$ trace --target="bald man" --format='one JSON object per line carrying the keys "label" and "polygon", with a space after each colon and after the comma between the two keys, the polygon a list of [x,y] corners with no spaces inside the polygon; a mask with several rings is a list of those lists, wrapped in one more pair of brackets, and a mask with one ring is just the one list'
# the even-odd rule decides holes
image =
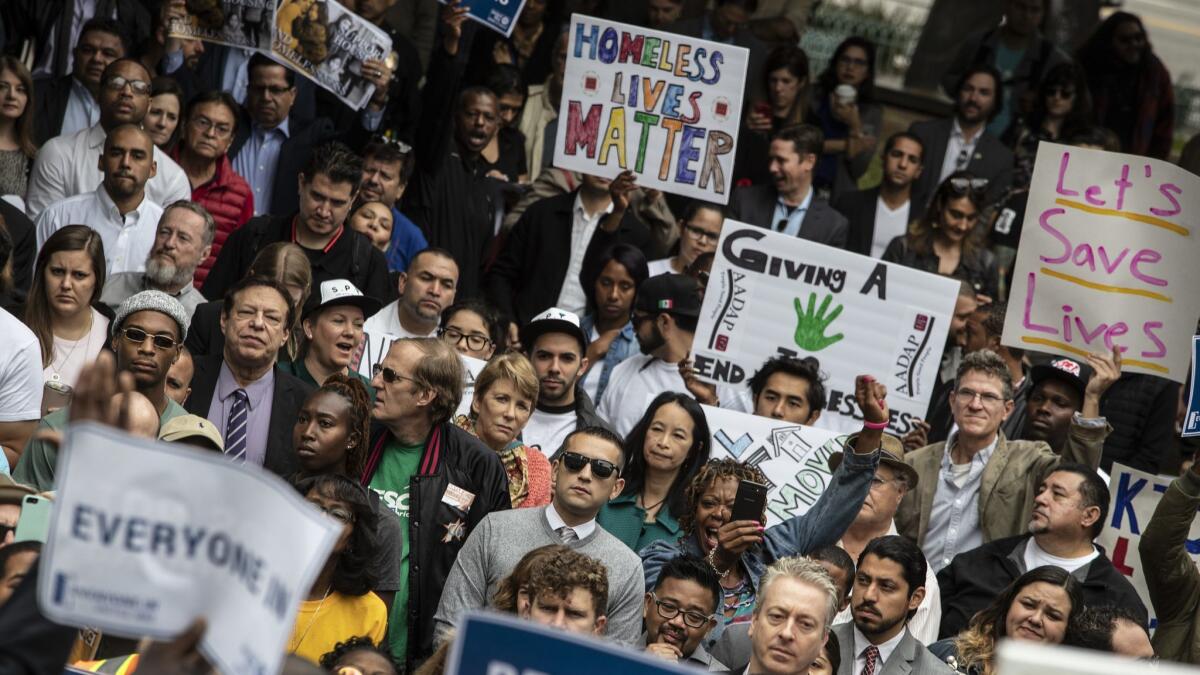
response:
{"label": "bald man", "polygon": [[93,159],[103,175],[102,183],[94,191],[68,198],[52,204],[41,213],[36,222],[37,246],[39,251],[53,233],[69,224],[87,224],[99,233],[104,245],[107,274],[144,271],[145,260],[153,245],[159,220],[163,213],[162,207],[149,199],[146,192],[147,182],[157,174],[155,147],[148,134],[136,124],[126,123],[114,127],[103,140],[101,152]]}
{"label": "bald man", "polygon": [[[126,407],[125,416],[125,430],[132,435],[143,438],[157,439],[160,425],[159,414],[154,404],[144,395],[136,391],[132,391],[125,393],[120,393],[113,397],[111,405],[119,411]],[[120,412],[117,419],[122,419]]]}

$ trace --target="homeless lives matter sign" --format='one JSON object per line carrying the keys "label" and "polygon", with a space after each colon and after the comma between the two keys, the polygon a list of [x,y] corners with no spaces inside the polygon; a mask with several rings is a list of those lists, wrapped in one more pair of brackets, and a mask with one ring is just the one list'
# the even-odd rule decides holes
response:
{"label": "homeless lives matter sign", "polygon": [[92,627],[117,635],[168,639],[182,632],[198,615],[208,619],[200,650],[220,672],[247,675],[273,675],[279,671],[299,607],[332,549],[340,526],[309,504],[290,486],[273,474],[230,463],[223,455],[183,446],[135,438],[111,428],[87,423],[69,427],[57,471],[58,493],[38,581],[38,603],[44,614],[60,624]]}
{"label": "homeless lives matter sign", "polygon": [[568,52],[555,146],[554,165],[559,168],[611,178],[625,170],[635,171],[640,186],[723,204],[728,203],[748,58],[748,49],[574,14],[570,23]]}
{"label": "homeless lives matter sign", "polygon": [[1123,348],[1123,371],[1150,374],[1184,383],[1189,366],[1191,341],[1200,311],[1200,270],[1196,229],[1200,219],[1200,178],[1166,162],[1142,157],[1042,142],[1039,146],[1011,288],[1002,344],[1080,358],[1090,352],[1110,351],[1115,345]]}
{"label": "homeless lives matter sign", "polygon": [[701,378],[716,383],[744,386],[767,359],[775,356],[816,357],[828,378],[829,401],[816,426],[845,433],[859,431],[863,419],[854,399],[855,376],[870,373],[887,386],[891,419],[888,431],[901,436],[912,428],[912,419],[925,417],[940,362],[959,285],[953,280],[727,219],[722,230],[692,348],[695,370]]}

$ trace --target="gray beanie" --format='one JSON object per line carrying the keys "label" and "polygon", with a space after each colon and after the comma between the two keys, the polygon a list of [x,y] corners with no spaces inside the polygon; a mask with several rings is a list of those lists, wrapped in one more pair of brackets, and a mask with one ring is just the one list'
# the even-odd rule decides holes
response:
{"label": "gray beanie", "polygon": [[175,320],[180,329],[180,343],[186,338],[189,322],[189,317],[183,305],[175,298],[161,291],[155,290],[146,290],[133,295],[122,302],[117,310],[115,318],[110,327],[114,336],[121,327],[124,321],[131,314],[143,311],[154,311],[159,312]]}

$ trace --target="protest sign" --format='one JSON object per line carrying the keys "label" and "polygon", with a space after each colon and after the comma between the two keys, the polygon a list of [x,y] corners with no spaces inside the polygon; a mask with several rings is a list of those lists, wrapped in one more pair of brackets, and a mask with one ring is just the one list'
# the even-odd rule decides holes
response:
{"label": "protest sign", "polygon": [[[363,338],[351,361],[350,368],[369,379],[373,378],[374,366],[385,358],[391,346],[400,337],[382,333],[364,333]],[[463,395],[455,415],[469,414],[474,391],[474,381],[487,362],[460,354],[464,367],[464,386]]]}
{"label": "protest sign", "polygon": [[374,93],[375,86],[363,77],[363,61],[368,59],[385,60],[391,49],[391,39],[383,30],[332,0],[279,0],[275,16],[275,29],[271,50],[277,60],[293,68],[336,96],[355,111],[363,108]]}
{"label": "protest sign", "polygon": [[474,396],[475,381],[481,371],[487,362],[482,360],[460,354],[464,367],[464,377],[465,375],[463,394],[457,409],[454,415],[469,415],[472,401]]}
{"label": "protest sign", "polygon": [[57,500],[38,580],[38,603],[44,615],[61,624],[92,627],[118,636],[172,638],[201,615],[208,623],[199,649],[220,672],[253,675],[273,675],[279,671],[299,607],[331,551],[341,526],[310,505],[282,479],[256,468],[235,464],[221,454],[178,445],[136,438],[104,425],[82,424],[69,426],[57,470]]}
{"label": "protest sign", "polygon": [[924,418],[938,369],[959,285],[957,281],[726,219],[720,238],[691,352],[696,373],[706,381],[736,385],[746,383],[768,358],[777,356],[816,357],[827,374],[829,401],[816,426],[849,433],[861,429],[862,415],[854,400],[854,379],[859,374],[871,374],[888,387],[887,401],[892,413],[888,431],[901,436],[912,428],[912,418]]}
{"label": "protest sign", "polygon": [[628,169],[636,172],[640,186],[723,204],[728,203],[748,57],[744,48],[574,14],[569,29],[569,46],[556,135],[554,165],[559,168],[611,178]]}
{"label": "protest sign", "polygon": [[185,19],[172,21],[167,34],[171,37],[202,40],[252,50],[269,50],[273,33],[275,0],[193,0],[187,3],[187,15]]}
{"label": "protest sign", "polygon": [[825,490],[832,474],[828,465],[829,455],[842,450],[844,439],[831,431],[725,409],[702,405],[710,431],[712,443],[711,459],[730,458],[761,470],[767,478],[769,487],[767,515],[769,526],[806,513]]}
{"label": "protest sign", "polygon": [[1200,266],[1195,264],[1199,251],[1194,223],[1200,218],[1200,178],[1170,163],[1149,158],[1048,143],[1039,144],[1014,273],[1002,339],[1004,345],[1076,357],[1123,348],[1123,371],[1153,374],[1183,383],[1190,358],[1189,341],[1200,313]]}
{"label": "protest sign", "polygon": [[1195,673],[1194,666],[1190,667],[1165,661],[1136,660],[1128,657],[1099,651],[1053,645],[1027,640],[1001,639],[997,651],[995,675],[1186,675]]}
{"label": "protest sign", "polygon": [[[1161,498],[1174,478],[1170,476],[1155,476],[1114,463],[1109,484],[1110,501],[1107,519],[1103,530],[1096,541],[1104,547],[1115,568],[1129,579],[1150,614],[1151,627],[1157,624],[1147,588],[1144,571],[1138,548],[1142,532],[1150,520]],[[1195,559],[1200,553],[1200,518],[1193,522],[1187,547]]]}
{"label": "protest sign", "polygon": [[543,626],[508,615],[485,612],[473,612],[466,615],[460,624],[449,655],[445,671],[446,675],[611,675],[616,672],[625,675],[693,675],[696,671],[598,637],[589,637]]}
{"label": "protest sign", "polygon": [[1194,336],[1192,342],[1192,359],[1189,401],[1181,436],[1186,437],[1200,436],[1200,381],[1197,377],[1196,370],[1200,363],[1200,336]]}
{"label": "protest sign", "polygon": [[[509,38],[514,28],[525,3],[525,0],[462,0],[459,5],[468,9],[468,17]],[[444,0],[438,0],[443,4],[449,4]]]}

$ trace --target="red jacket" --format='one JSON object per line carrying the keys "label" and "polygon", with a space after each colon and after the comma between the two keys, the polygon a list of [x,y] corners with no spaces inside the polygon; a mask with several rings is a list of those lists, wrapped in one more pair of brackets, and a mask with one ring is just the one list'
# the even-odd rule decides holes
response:
{"label": "red jacket", "polygon": [[[194,281],[195,288],[200,288],[208,274],[222,246],[229,235],[248,221],[253,215],[253,194],[246,180],[234,170],[227,154],[220,159],[214,177],[206,183],[192,190],[192,200],[204,206],[212,215],[216,224],[216,232],[209,257],[200,263],[195,272]],[[178,145],[172,154],[177,160],[179,153]]]}

